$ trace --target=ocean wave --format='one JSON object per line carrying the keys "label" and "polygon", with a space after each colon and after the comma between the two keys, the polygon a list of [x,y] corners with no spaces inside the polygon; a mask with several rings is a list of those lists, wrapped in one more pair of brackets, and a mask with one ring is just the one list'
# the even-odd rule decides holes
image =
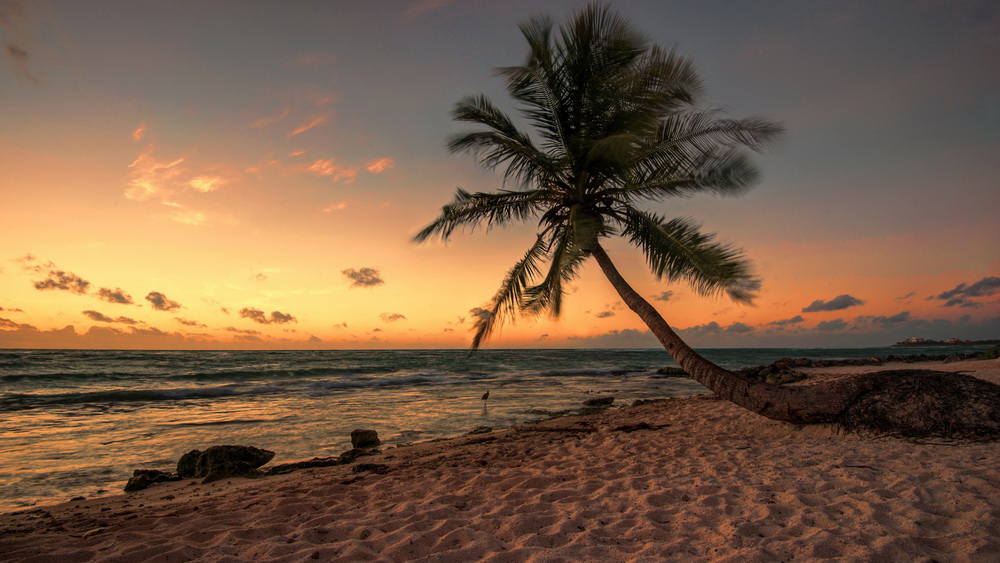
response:
{"label": "ocean wave", "polygon": [[598,368],[594,369],[582,368],[571,368],[569,369],[556,369],[539,372],[537,376],[545,377],[584,376],[611,376],[615,377],[628,376],[635,376],[655,372],[645,368]]}
{"label": "ocean wave", "polygon": [[170,401],[197,399],[209,399],[230,396],[275,394],[285,392],[285,388],[274,386],[256,386],[251,388],[235,386],[221,386],[215,387],[148,389],[119,389],[72,393],[37,393],[27,394],[11,393],[0,397],[0,410],[21,410],[62,405],[109,405],[125,403]]}

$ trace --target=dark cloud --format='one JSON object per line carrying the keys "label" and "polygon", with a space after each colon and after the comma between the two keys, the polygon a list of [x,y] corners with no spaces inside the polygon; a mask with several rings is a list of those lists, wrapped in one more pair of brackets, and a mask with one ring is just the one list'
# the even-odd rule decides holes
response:
{"label": "dark cloud", "polygon": [[753,332],[754,328],[751,326],[741,322],[734,322],[725,329],[727,333],[746,333]]}
{"label": "dark cloud", "polygon": [[34,326],[30,325],[17,323],[9,319],[5,318],[0,318],[0,328],[15,330],[37,330]]}
{"label": "dark cloud", "polygon": [[768,323],[770,325],[781,327],[797,324],[804,322],[804,318],[800,315],[797,315],[791,318],[779,320]]}
{"label": "dark cloud", "polygon": [[262,333],[258,331],[254,330],[246,329],[241,329],[234,327],[227,327],[222,330],[243,335],[261,335]]}
{"label": "dark cloud", "polygon": [[186,326],[199,327],[203,328],[208,326],[206,325],[195,321],[177,317],[174,319],[181,324]]}
{"label": "dark cloud", "polygon": [[665,302],[670,300],[673,296],[675,292],[667,290],[669,291],[664,291],[657,295],[653,296],[653,299],[659,301],[663,301]]}
{"label": "dark cloud", "polygon": [[840,318],[828,321],[822,321],[817,324],[816,329],[822,331],[836,331],[845,329],[849,324]]}
{"label": "dark cloud", "polygon": [[350,287],[371,287],[383,284],[384,280],[381,277],[379,270],[362,266],[361,270],[349,269],[342,270],[342,274],[352,282]]}
{"label": "dark cloud", "polygon": [[182,308],[180,304],[167,298],[164,294],[155,291],[150,293],[144,298],[150,302],[155,310],[164,311],[173,311]]}
{"label": "dark cloud", "polygon": [[306,342],[315,344],[318,343],[322,343],[323,341],[319,338],[314,335],[310,335],[309,340],[308,338]]}
{"label": "dark cloud", "polygon": [[239,311],[240,317],[249,319],[260,324],[283,324],[297,321],[292,315],[283,313],[279,311],[272,311],[269,318],[262,310],[254,308],[244,308]]}
{"label": "dark cloud", "polygon": [[133,298],[120,288],[116,288],[112,290],[108,288],[101,288],[97,295],[99,299],[112,303],[127,304],[133,304]]}
{"label": "dark cloud", "polygon": [[981,304],[970,299],[984,297],[989,297],[1000,293],[1000,277],[992,277],[991,275],[971,284],[961,283],[953,289],[944,292],[932,298],[946,301],[942,306],[949,307],[957,306],[962,307],[979,307]]}
{"label": "dark cloud", "polygon": [[858,325],[873,324],[883,326],[891,326],[906,322],[911,320],[909,311],[904,311],[895,315],[889,316],[860,316],[855,319],[855,324]]}
{"label": "dark cloud", "polygon": [[603,311],[594,315],[598,318],[607,318],[615,316],[615,313],[611,311]]}
{"label": "dark cloud", "polygon": [[82,314],[95,321],[109,323],[116,323],[132,325],[138,324],[138,321],[130,318],[120,316],[117,318],[111,318],[99,312],[91,310],[86,310]]}
{"label": "dark cloud", "polygon": [[381,320],[388,323],[395,322],[400,320],[404,320],[407,318],[403,315],[398,313],[381,313],[380,316]]}
{"label": "dark cloud", "polygon": [[379,328],[375,328],[371,331],[374,332],[383,332],[383,329]]}
{"label": "dark cloud", "polygon": [[491,311],[481,308],[477,307],[469,310],[469,315],[481,321],[489,320],[493,315]]}
{"label": "dark cloud", "polygon": [[55,289],[68,291],[78,294],[86,294],[91,283],[82,279],[78,275],[60,270],[49,270],[47,279],[38,282],[34,282],[34,287],[39,290],[48,290]]}
{"label": "dark cloud", "polygon": [[0,311],[15,312],[21,313],[25,312],[22,309],[18,308],[6,308],[0,307]]}
{"label": "dark cloud", "polygon": [[680,335],[694,336],[700,336],[708,334],[717,334],[723,332],[723,327],[716,322],[714,321],[701,325],[697,325],[683,329],[676,330]]}
{"label": "dark cloud", "polygon": [[649,331],[642,331],[634,329],[624,329],[620,330],[612,330],[600,335],[586,336],[571,336],[566,339],[590,347],[595,347],[610,348],[621,347],[625,348],[634,347],[647,347],[656,345],[656,340]]}
{"label": "dark cloud", "polygon": [[802,309],[802,312],[812,312],[833,311],[842,310],[850,307],[864,304],[865,302],[857,298],[847,294],[842,294],[828,301],[818,300],[813,301],[810,305]]}
{"label": "dark cloud", "polygon": [[912,291],[907,294],[900,297],[897,297],[896,300],[905,300],[911,298],[917,293]]}

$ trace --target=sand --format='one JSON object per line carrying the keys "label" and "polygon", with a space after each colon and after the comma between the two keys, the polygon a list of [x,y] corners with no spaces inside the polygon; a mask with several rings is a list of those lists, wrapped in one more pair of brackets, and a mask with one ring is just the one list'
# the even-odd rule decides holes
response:
{"label": "sand", "polygon": [[[585,416],[566,417],[524,427],[384,450],[381,454],[356,461],[386,472],[354,471],[353,465],[314,469],[256,480],[235,479],[203,485],[193,481],[160,484],[136,493],[67,503],[0,517],[0,559],[36,561],[291,561],[314,560],[373,561],[656,561],[660,560],[781,561],[837,558],[846,561],[1000,561],[1000,447],[996,444],[915,443],[838,434],[832,426],[801,427],[770,421],[709,396],[665,401]],[[1000,360],[897,367],[963,370],[1000,384]],[[812,373],[845,373],[868,368],[809,368]]]}

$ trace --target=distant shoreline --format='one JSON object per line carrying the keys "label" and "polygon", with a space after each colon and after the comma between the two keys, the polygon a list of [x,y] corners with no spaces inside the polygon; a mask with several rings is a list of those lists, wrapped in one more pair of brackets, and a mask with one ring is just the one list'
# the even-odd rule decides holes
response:
{"label": "distant shoreline", "polygon": [[963,341],[957,342],[941,341],[929,340],[924,340],[913,342],[906,341],[898,342],[888,347],[893,348],[922,347],[950,347],[973,346],[990,346],[1000,344],[1000,339],[992,340]]}

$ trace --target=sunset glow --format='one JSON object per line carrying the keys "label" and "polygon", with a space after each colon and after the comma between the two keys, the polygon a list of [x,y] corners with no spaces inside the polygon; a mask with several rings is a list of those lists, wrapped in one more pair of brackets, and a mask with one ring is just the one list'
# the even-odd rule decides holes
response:
{"label": "sunset glow", "polygon": [[[457,234],[450,243],[414,244],[411,239],[450,200],[454,190],[489,191],[502,187],[502,174],[481,171],[472,159],[447,153],[445,139],[466,128],[450,119],[451,106],[464,95],[485,92],[493,101],[508,103],[495,68],[520,62],[527,51],[516,24],[541,12],[560,22],[585,2],[472,1],[223,3],[0,2],[0,38],[7,47],[0,69],[0,348],[243,349],[467,348],[474,317],[534,238],[533,223],[509,230]],[[657,283],[636,250],[617,239],[606,246],[626,279],[693,345],[708,347],[884,346],[907,337],[1000,339],[1000,67],[996,39],[1000,10],[986,2],[797,3],[764,7],[735,2],[731,12],[697,2],[633,1],[614,4],[657,43],[690,57],[706,82],[705,104],[724,106],[732,117],[760,115],[785,124],[786,140],[759,158],[760,185],[742,198],[694,197],[649,205],[658,214],[695,217],[710,231],[746,250],[763,282],[755,307],[699,297],[686,286]],[[522,319],[491,340],[489,347],[656,347],[644,325],[621,302],[596,265],[590,262],[572,287],[561,319]]]}

